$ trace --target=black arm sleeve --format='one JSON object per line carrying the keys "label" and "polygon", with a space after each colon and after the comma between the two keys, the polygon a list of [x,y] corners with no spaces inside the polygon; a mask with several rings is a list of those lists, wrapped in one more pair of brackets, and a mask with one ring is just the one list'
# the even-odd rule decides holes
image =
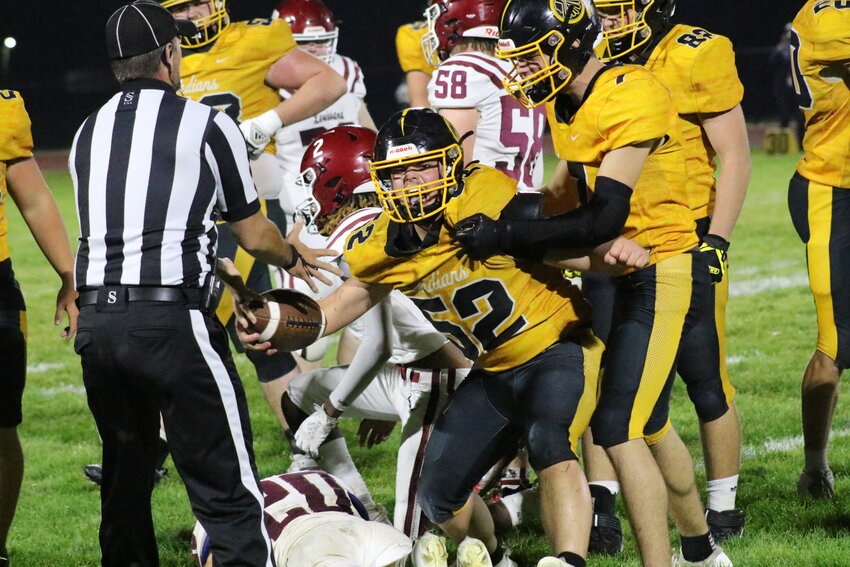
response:
{"label": "black arm sleeve", "polygon": [[525,258],[524,251],[533,250],[541,251],[551,248],[591,248],[614,239],[620,234],[629,214],[632,189],[625,184],[607,177],[597,177],[594,193],[588,204],[566,213],[538,221],[509,221],[506,227],[506,253]]}

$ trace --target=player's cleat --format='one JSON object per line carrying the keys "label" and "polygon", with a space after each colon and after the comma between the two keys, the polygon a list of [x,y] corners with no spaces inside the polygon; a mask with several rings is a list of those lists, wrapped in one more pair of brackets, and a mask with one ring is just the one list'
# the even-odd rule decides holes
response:
{"label": "player's cleat", "polygon": [[616,555],[623,551],[623,537],[620,519],[615,515],[594,512],[589,541],[588,552],[607,555]]}
{"label": "player's cleat", "polygon": [[392,522],[390,521],[386,507],[377,502],[372,505],[364,505],[370,519],[368,520],[386,524],[392,526]]}
{"label": "player's cleat", "polygon": [[493,567],[489,554],[484,543],[476,538],[466,537],[458,546],[456,567]]}
{"label": "player's cleat", "polygon": [[[90,481],[97,485],[101,485],[103,475],[102,466],[101,464],[91,464],[84,467],[84,474]],[[168,475],[168,469],[163,467],[157,467],[154,472],[155,485]],[[1,562],[0,567],[3,567]]]}
{"label": "player's cleat", "polygon": [[426,533],[416,541],[413,552],[413,567],[446,567],[448,560],[448,553],[446,549],[446,541],[444,537],[429,532]]}
{"label": "player's cleat", "polygon": [[305,454],[295,453],[291,457],[291,463],[286,472],[291,473],[312,470],[318,470],[319,468],[318,464],[315,459]]}
{"label": "player's cleat", "polygon": [[518,567],[516,563],[510,559],[510,551],[503,548],[503,555],[501,560],[494,565],[484,543],[480,540],[468,536],[458,545],[456,567]]}
{"label": "player's cleat", "polygon": [[728,539],[732,537],[739,537],[743,534],[746,517],[744,511],[737,509],[718,511],[708,509],[706,512],[706,519],[713,537],[716,542],[720,542]]}
{"label": "player's cleat", "polygon": [[674,567],[733,567],[733,563],[725,553],[721,547],[717,547],[711,555],[702,561],[692,562],[686,560],[680,552],[673,556],[672,565]]}
{"label": "player's cleat", "polygon": [[816,470],[810,471],[804,470],[801,474],[797,482],[797,491],[800,496],[816,499],[831,499],[835,496],[834,485],[834,476],[830,468]]}
{"label": "player's cleat", "polygon": [[0,552],[0,567],[10,567],[11,564],[7,552],[3,551],[4,552]]}
{"label": "player's cleat", "polygon": [[557,557],[552,556],[548,556],[540,559],[537,564],[537,567],[567,567],[568,565],[564,559]]}

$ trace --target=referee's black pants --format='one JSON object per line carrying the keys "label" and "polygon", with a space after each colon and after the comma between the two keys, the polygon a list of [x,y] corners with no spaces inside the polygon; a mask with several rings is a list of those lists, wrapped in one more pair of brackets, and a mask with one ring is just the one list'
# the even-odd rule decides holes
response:
{"label": "referee's black pants", "polygon": [[218,566],[272,566],[271,544],[263,522],[263,498],[254,461],[251,431],[244,391],[231,357],[224,327],[214,318],[180,303],[142,302],[82,306],[75,348],[81,356],[87,399],[103,442],[100,541],[103,567],[154,567],[159,562],[151,511],[160,412],[162,415],[174,464],[185,484],[194,514],[210,536],[212,552]]}

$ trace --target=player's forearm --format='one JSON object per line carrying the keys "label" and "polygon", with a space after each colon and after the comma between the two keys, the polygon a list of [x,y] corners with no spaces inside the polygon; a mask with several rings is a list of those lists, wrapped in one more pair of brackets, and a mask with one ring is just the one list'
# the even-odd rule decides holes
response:
{"label": "player's forearm", "polygon": [[411,71],[406,74],[406,80],[408,91],[409,102],[411,107],[429,107],[427,86],[430,79],[430,75],[422,71]]}
{"label": "player's forearm", "polygon": [[279,104],[275,110],[285,126],[295,123],[317,114],[332,104],[346,92],[346,81],[337,73],[329,68],[312,76],[288,99]]}
{"label": "player's forearm", "polygon": [[355,278],[349,278],[345,283],[327,297],[318,301],[325,315],[325,325],[324,336],[329,335],[346,326],[365,313],[387,295],[392,289],[386,286],[370,285],[362,283]]}
{"label": "player's forearm", "polygon": [[377,131],[377,127],[372,117],[365,102],[362,102],[360,108],[358,112],[358,122],[361,126]]}
{"label": "player's forearm", "polygon": [[350,405],[368,386],[392,354],[392,336],[389,330],[392,326],[392,317],[388,301],[383,301],[368,311],[363,317],[363,325],[366,330],[366,337],[359,347],[339,383],[329,396],[328,402],[325,406],[326,413],[333,417],[339,417]]}
{"label": "player's forearm", "polygon": [[712,217],[709,233],[718,235],[728,240],[736,223],[745,199],[751,171],[749,151],[734,154],[721,161],[721,170],[718,177],[714,211]]}
{"label": "player's forearm", "polygon": [[8,190],[20,211],[40,249],[64,283],[73,283],[74,260],[63,220],[52,194],[46,184],[34,159],[29,158],[9,164],[7,171]]}

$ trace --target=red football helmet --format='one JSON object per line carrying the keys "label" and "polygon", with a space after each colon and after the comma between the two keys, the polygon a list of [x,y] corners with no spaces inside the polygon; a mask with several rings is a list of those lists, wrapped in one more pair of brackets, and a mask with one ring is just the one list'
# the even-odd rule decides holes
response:
{"label": "red football helmet", "polygon": [[428,31],[423,37],[422,44],[424,53],[429,62],[435,66],[449,57],[451,50],[461,37],[471,37],[499,39],[499,22],[506,0],[431,0],[424,14],[427,20]]}
{"label": "red football helmet", "polygon": [[339,126],[326,131],[314,139],[307,147],[301,162],[301,172],[295,183],[306,192],[307,198],[295,208],[296,215],[304,219],[305,225],[311,232],[317,232],[324,226],[324,217],[337,211],[353,193],[375,192],[375,188],[371,179],[369,164],[373,157],[373,150],[376,139],[376,132],[360,126]]}
{"label": "red football helmet", "polygon": [[294,38],[297,43],[305,43],[328,42],[328,52],[316,55],[326,60],[336,53],[339,29],[331,11],[321,0],[283,0],[273,12],[272,17],[283,19],[289,23]]}

